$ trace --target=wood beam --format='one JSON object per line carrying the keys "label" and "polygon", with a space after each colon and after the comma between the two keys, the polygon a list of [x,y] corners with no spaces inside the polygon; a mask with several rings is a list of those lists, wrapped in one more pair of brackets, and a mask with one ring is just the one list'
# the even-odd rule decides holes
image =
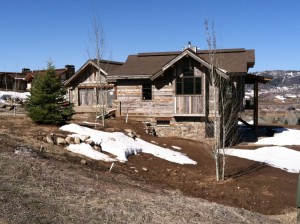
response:
{"label": "wood beam", "polygon": [[254,126],[254,130],[257,135],[258,131],[258,82],[259,81],[255,80],[254,85],[254,107],[253,116]]}

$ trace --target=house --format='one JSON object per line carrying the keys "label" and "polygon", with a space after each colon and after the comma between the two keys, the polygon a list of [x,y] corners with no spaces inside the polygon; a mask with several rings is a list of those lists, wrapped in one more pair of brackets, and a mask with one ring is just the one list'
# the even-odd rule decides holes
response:
{"label": "house", "polygon": [[26,85],[25,76],[23,73],[11,72],[0,72],[0,90],[11,91],[25,91],[26,89]]}
{"label": "house", "polygon": [[69,79],[64,83],[68,90],[67,97],[70,102],[74,104],[74,108],[76,112],[95,112],[96,108],[102,105],[105,107],[112,107],[112,102],[115,96],[114,93],[114,84],[107,84],[107,77],[109,73],[113,71],[118,67],[119,67],[124,63],[114,61],[104,60],[99,60],[99,64],[95,58],[94,60],[89,60]]}
{"label": "house", "polygon": [[[61,80],[61,82],[64,82],[70,78],[71,78],[72,74],[73,76],[75,72],[75,66],[73,65],[65,65],[65,68],[61,68],[55,69],[55,76]],[[27,68],[23,68],[22,70],[22,74],[25,75],[25,80],[27,84],[26,90],[29,91],[31,88],[33,79],[34,79],[36,75],[42,75],[46,73],[46,70],[35,70],[31,71],[31,70]]]}
{"label": "house", "polygon": [[[129,55],[125,63],[114,70],[108,76],[108,83],[113,83],[115,89],[116,101],[119,115],[139,118],[150,123],[155,129],[158,136],[176,136],[184,138],[197,140],[201,139],[210,138],[212,135],[208,133],[208,128],[215,124],[217,118],[222,119],[219,113],[220,108],[219,91],[212,83],[212,74],[217,74],[218,80],[226,80],[230,85],[230,90],[236,94],[236,99],[240,104],[239,111],[243,110],[243,105],[244,89],[245,83],[252,83],[256,85],[255,90],[257,93],[257,83],[266,81],[262,77],[258,78],[248,74],[248,69],[253,67],[255,63],[255,55],[254,50],[247,50],[242,48],[236,49],[221,49],[212,51],[206,50],[200,50],[189,45],[181,51],[171,52],[163,52],[141,53],[134,55]],[[257,107],[253,114],[257,116]],[[218,108],[214,108],[213,105],[218,105]],[[211,60],[213,55],[215,60]],[[236,123],[238,118],[236,114]],[[255,121],[257,126],[257,117]]]}

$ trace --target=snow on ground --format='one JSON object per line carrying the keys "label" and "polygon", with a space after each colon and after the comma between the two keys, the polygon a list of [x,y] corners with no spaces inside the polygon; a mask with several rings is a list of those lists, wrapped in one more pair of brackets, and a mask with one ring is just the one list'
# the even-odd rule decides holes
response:
{"label": "snow on ground", "polygon": [[284,96],[278,95],[276,96],[275,97],[275,98],[283,101],[286,99]]}
{"label": "snow on ground", "polygon": [[21,93],[12,91],[0,91],[0,103],[5,103],[5,98],[14,98],[12,99],[16,98],[24,100],[28,98],[27,97],[31,94],[29,92],[25,92]]}
{"label": "snow on ground", "polygon": [[111,158],[107,155],[103,153],[97,151],[93,149],[90,145],[85,143],[80,143],[82,144],[73,144],[69,145],[68,150],[73,152],[76,153],[81,154],[85,156],[96,160],[100,160],[108,162],[112,162],[117,160],[112,158]]}
{"label": "snow on ground", "polygon": [[170,146],[174,149],[181,150],[183,148],[176,146]]}
{"label": "snow on ground", "polygon": [[300,152],[295,150],[290,149],[285,147],[280,147],[286,145],[300,145],[300,130],[280,128],[276,128],[275,131],[274,137],[267,137],[259,140],[254,144],[261,145],[274,145],[269,147],[262,147],[255,150],[235,149],[228,149],[226,154],[252,160],[266,163],[271,166],[285,170],[289,172],[296,173],[300,172]]}
{"label": "snow on ground", "polygon": [[[114,159],[122,162],[126,162],[129,155],[134,155],[142,152],[151,154],[162,159],[181,164],[193,164],[194,166],[198,162],[192,160],[182,153],[174,151],[170,149],[161,147],[150,143],[138,138],[134,140],[134,139],[120,132],[107,132],[95,130],[85,127],[80,126],[75,124],[70,124],[61,127],[60,129],[66,131],[72,132],[78,135],[85,136],[89,136],[97,144],[101,144],[102,151],[107,152],[115,156]],[[71,145],[66,148],[70,151],[84,155],[94,159],[108,161],[109,157],[102,158],[102,156],[107,154],[100,153],[91,148],[89,148],[88,144],[83,143],[79,145]],[[93,151],[97,152],[95,155]]]}
{"label": "snow on ground", "polygon": [[235,149],[229,149],[227,152],[228,155],[235,156],[242,158],[248,159],[269,164],[271,166],[285,170],[292,173],[298,173],[300,169],[300,152],[284,147],[277,146],[273,146],[271,147],[262,147],[255,150]]}
{"label": "snow on ground", "polygon": [[276,132],[273,137],[269,137],[263,138],[258,140],[255,144],[260,145],[275,145],[279,146],[290,145],[300,145],[300,130],[291,129],[281,128],[278,128],[274,129]]}

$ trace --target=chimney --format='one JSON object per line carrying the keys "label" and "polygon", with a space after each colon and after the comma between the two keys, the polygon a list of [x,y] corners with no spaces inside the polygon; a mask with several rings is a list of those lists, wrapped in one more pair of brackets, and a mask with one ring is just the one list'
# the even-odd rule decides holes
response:
{"label": "chimney", "polygon": [[187,49],[190,49],[196,53],[198,48],[196,46],[192,46],[191,41],[188,41],[188,42],[187,46],[183,47],[183,51]]}
{"label": "chimney", "polygon": [[73,75],[75,74],[75,66],[73,65],[65,65],[65,67],[67,70],[66,80],[67,79],[68,79]]}
{"label": "chimney", "polygon": [[31,72],[29,68],[22,68],[22,73],[26,73]]}

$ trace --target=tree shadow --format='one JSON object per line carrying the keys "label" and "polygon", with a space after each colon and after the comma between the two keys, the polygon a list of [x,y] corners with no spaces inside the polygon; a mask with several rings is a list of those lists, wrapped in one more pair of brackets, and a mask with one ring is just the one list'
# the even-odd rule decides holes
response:
{"label": "tree shadow", "polygon": [[261,162],[257,162],[251,165],[246,168],[239,170],[236,172],[232,174],[226,175],[226,179],[233,178],[233,179],[243,176],[251,174],[259,170],[269,167],[268,164]]}

